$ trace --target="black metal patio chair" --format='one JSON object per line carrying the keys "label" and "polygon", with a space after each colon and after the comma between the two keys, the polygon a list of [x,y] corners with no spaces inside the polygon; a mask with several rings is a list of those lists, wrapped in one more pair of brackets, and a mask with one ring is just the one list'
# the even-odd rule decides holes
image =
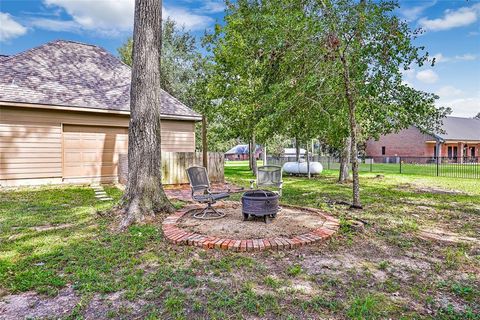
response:
{"label": "black metal patio chair", "polygon": [[230,196],[228,192],[212,193],[210,189],[210,180],[209,182],[207,171],[205,167],[197,166],[192,166],[187,169],[187,175],[190,183],[192,194],[192,199],[197,202],[201,203],[205,203],[208,205],[204,209],[199,212],[197,212],[192,216],[199,219],[216,219],[221,218],[225,216],[225,214],[216,210],[212,205],[218,200],[224,199]]}
{"label": "black metal patio chair", "polygon": [[250,189],[254,189],[255,184],[257,189],[263,187],[272,188],[270,187],[278,188],[277,194],[280,196],[282,195],[283,182],[282,177],[282,167],[274,165],[268,165],[264,166],[257,167],[257,173],[256,180],[250,180]]}

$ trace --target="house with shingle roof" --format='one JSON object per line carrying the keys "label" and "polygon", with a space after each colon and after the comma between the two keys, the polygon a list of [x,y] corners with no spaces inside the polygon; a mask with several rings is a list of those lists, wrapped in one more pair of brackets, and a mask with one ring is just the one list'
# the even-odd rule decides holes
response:
{"label": "house with shingle roof", "polygon": [[[225,159],[230,160],[248,160],[249,158],[249,146],[248,144],[242,145],[244,144],[240,144],[235,146],[228,150],[225,154]],[[260,159],[262,154],[263,149],[260,145],[256,145],[255,152],[255,157],[256,159]]]}
{"label": "house with shingle roof", "polygon": [[480,154],[480,119],[476,118],[468,118],[448,116],[443,119],[443,123],[441,127],[441,132],[435,133],[423,133],[417,128],[413,126],[395,133],[380,136],[378,140],[371,139],[366,142],[366,155],[369,157],[431,157],[429,158],[443,157],[445,161],[459,162],[478,161]]}
{"label": "house with shingle roof", "polygon": [[[131,68],[101,47],[69,41],[57,40],[12,56],[0,56],[0,185],[10,185],[67,182],[111,181],[116,180],[119,154],[127,152],[130,99]],[[166,92],[162,91],[160,108],[162,123],[162,152],[193,152],[195,148],[195,122],[201,120],[201,116]]]}

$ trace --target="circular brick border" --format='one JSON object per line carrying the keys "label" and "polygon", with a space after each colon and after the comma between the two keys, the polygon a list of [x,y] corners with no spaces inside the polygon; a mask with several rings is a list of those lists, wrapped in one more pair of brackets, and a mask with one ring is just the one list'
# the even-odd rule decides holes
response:
{"label": "circular brick border", "polygon": [[[252,251],[275,250],[291,249],[299,247],[324,240],[332,236],[339,229],[339,222],[338,220],[315,209],[309,208],[302,208],[320,213],[326,219],[322,226],[307,233],[288,238],[281,237],[254,239],[239,239],[223,238],[199,234],[180,228],[177,224],[180,218],[192,210],[201,208],[201,205],[193,204],[185,207],[165,219],[162,224],[162,229],[165,237],[169,242],[180,245],[187,245],[199,247],[206,249],[218,249],[236,251]],[[286,206],[284,207],[301,208],[294,206]]]}

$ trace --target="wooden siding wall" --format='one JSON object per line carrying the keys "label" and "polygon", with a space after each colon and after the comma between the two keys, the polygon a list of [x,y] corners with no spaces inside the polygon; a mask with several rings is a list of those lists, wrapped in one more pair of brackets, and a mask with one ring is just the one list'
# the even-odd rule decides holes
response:
{"label": "wooden siding wall", "polygon": [[[202,152],[162,152],[162,183],[167,184],[184,184],[189,183],[186,171],[187,168],[195,165],[202,166],[203,160]],[[208,154],[208,166],[207,170],[209,175],[210,182],[224,182],[224,153],[210,152]],[[119,158],[119,181],[125,184],[128,176],[128,159],[126,154],[121,154]]]}
{"label": "wooden siding wall", "polygon": [[161,140],[162,150],[165,152],[195,152],[195,123],[192,121],[164,120],[163,120],[161,124],[162,132],[161,136]]}
{"label": "wooden siding wall", "polygon": [[[98,126],[128,127],[129,121],[129,115],[103,114],[99,113],[53,110],[32,108],[0,106],[0,182],[13,179],[61,179],[63,158],[62,145],[62,124]],[[162,120],[162,147],[167,151],[192,152],[195,148],[194,121]]]}

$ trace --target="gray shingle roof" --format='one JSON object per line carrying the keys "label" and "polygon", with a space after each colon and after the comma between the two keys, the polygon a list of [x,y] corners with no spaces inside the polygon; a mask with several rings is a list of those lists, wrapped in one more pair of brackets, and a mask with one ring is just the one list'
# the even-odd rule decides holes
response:
{"label": "gray shingle roof", "polygon": [[480,140],[480,119],[469,118],[453,117],[450,116],[443,119],[443,123],[442,128],[446,133],[436,134],[436,136],[444,140],[451,140],[476,141]]}
{"label": "gray shingle roof", "polygon": [[248,154],[249,150],[248,152],[249,146],[247,145],[236,145],[225,153],[225,154],[229,155],[230,154]]}
{"label": "gray shingle roof", "polygon": [[[69,41],[57,40],[15,55],[0,59],[0,101],[78,107],[107,110],[130,111],[130,89],[131,69],[114,56],[100,47]],[[161,115],[200,118],[200,115],[195,112],[166,92],[162,90]]]}

